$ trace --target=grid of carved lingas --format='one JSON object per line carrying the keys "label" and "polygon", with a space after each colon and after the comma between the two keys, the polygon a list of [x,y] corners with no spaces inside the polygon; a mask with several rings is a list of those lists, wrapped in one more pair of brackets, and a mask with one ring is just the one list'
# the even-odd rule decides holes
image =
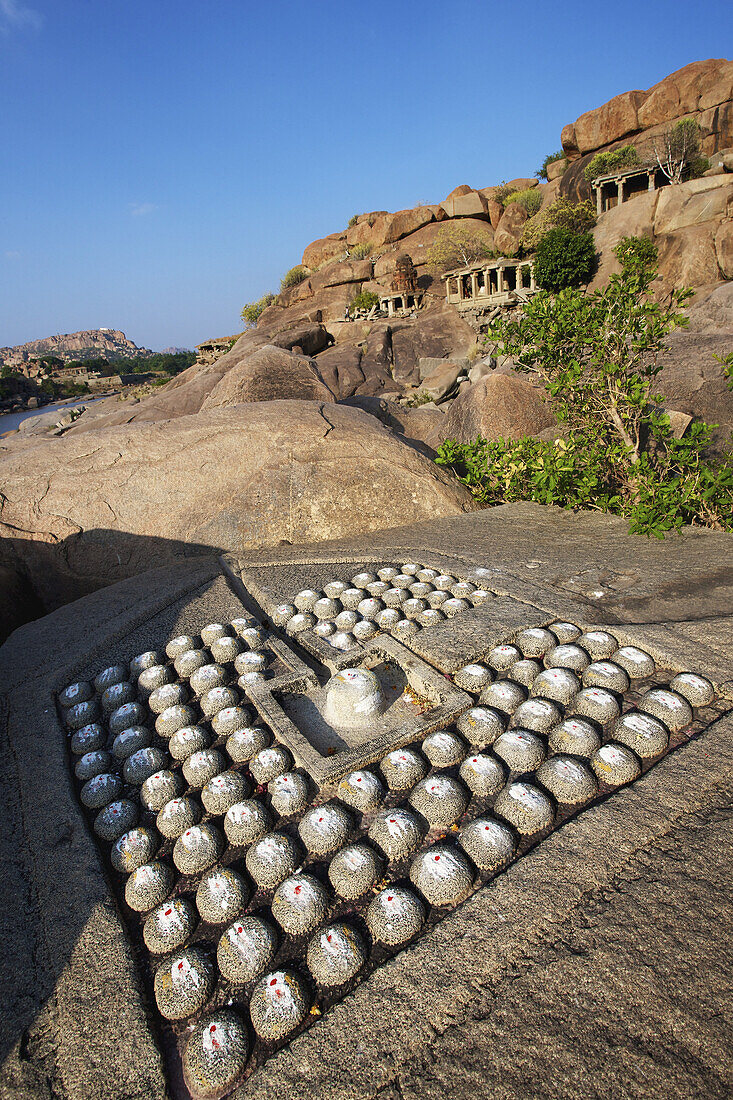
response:
{"label": "grid of carved lingas", "polygon": [[673,748],[705,728],[717,714],[712,684],[702,676],[657,668],[650,655],[599,630],[585,633],[569,622],[529,629],[456,672],[453,680],[475,700],[454,725],[386,755],[379,764],[345,776],[338,786],[318,791],[242,695],[251,678],[266,677],[275,659],[265,630],[250,617],[227,624],[208,624],[199,635],[170,639],[163,652],[147,652],[66,689],[59,698],[79,794],[112,872],[131,934],[145,950],[165,1046],[181,1061],[186,1084],[193,1097],[221,1097],[369,974],[582,807],[637,778]]}

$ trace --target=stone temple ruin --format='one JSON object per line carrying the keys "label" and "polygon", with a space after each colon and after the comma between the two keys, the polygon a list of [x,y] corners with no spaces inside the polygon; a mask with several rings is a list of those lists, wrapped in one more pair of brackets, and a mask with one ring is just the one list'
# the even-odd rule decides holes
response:
{"label": "stone temple ruin", "polygon": [[597,216],[639,195],[646,194],[669,185],[670,181],[661,169],[654,165],[641,165],[605,174],[594,179],[591,186],[594,194]]}
{"label": "stone temple ruin", "polygon": [[420,307],[424,294],[419,290],[417,272],[411,257],[405,253],[397,257],[394,273],[391,284],[391,293],[380,297],[380,309],[387,312],[387,316],[406,316],[415,311]]}
{"label": "stone temple ruin", "polygon": [[489,262],[481,261],[446,273],[441,277],[445,281],[446,301],[461,311],[467,311],[513,304],[525,300],[536,291],[533,262],[529,259],[519,260],[501,258]]}
{"label": "stone temple ruin", "polygon": [[356,570],[330,563],[312,572],[312,587],[274,592],[255,573],[238,576],[247,609],[230,622],[201,622],[198,632],[160,639],[160,648],[137,653],[61,690],[57,700],[78,798],[89,818],[147,978],[171,1074],[196,1100],[223,1097],[372,973],[577,812],[643,775],[671,750],[697,736],[718,714],[715,690],[706,676],[665,665],[612,631],[551,619],[516,630],[503,642],[473,633],[474,658],[445,674],[430,641],[463,621],[475,631],[483,610],[504,599],[473,570],[471,581],[426,558],[420,561],[370,561]]}

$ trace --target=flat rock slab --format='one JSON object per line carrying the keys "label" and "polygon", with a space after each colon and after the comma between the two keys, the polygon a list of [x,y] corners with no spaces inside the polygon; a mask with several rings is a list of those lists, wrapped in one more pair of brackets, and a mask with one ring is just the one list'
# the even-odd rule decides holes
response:
{"label": "flat rock slab", "polygon": [[733,746],[730,536],[690,529],[659,544],[631,536],[616,518],[515,505],[336,542],[253,553],[244,558],[200,558],[115,584],[16,631],[0,650],[3,830],[0,917],[4,955],[0,976],[0,1096],[24,1098],[159,1098],[185,1095],[155,1009],[145,963],[77,798],[54,696],[66,685],[211,622],[227,622],[251,610],[265,616],[297,593],[387,562],[417,562],[483,586],[491,598],[414,637],[408,647],[438,673],[447,674],[522,630],[561,618],[585,629],[602,628],[649,651],[664,669],[697,671],[713,680],[719,696],[707,729],[671,752],[631,786],[614,792],[568,820],[403,951],[380,965],[346,997],[254,1071],[235,1091],[237,1098],[284,1096],[419,1098],[472,1095],[491,1097],[724,1097],[733,1086],[733,1023],[731,921]]}

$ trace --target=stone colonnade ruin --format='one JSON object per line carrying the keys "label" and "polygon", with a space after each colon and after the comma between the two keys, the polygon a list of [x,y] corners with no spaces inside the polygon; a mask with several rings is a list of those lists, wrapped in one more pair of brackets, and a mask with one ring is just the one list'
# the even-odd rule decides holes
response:
{"label": "stone colonnade ruin", "polygon": [[484,261],[445,273],[442,277],[446,285],[446,301],[461,308],[469,308],[481,304],[508,304],[517,293],[534,293],[536,289],[533,261],[527,259],[517,260],[501,258],[488,263]]}

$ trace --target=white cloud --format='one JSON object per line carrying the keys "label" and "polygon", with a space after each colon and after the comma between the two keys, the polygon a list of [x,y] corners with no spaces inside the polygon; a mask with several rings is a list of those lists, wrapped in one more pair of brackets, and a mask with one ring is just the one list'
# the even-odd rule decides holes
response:
{"label": "white cloud", "polygon": [[26,29],[39,30],[43,23],[43,16],[35,10],[26,6],[18,0],[0,0],[0,31],[5,34],[14,29]]}
{"label": "white cloud", "polygon": [[6,250],[4,254],[6,260],[17,260],[21,258],[21,252],[16,250]]}
{"label": "white cloud", "polygon": [[149,215],[158,209],[157,205],[149,202],[142,203],[130,203],[130,212],[133,217],[137,217]]}

